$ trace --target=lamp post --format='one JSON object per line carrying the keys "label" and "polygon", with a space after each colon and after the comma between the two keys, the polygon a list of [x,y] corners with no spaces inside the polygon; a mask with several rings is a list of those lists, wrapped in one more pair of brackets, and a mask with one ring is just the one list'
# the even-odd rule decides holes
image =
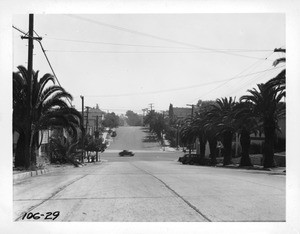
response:
{"label": "lamp post", "polygon": [[176,140],[177,150],[179,150],[179,124],[176,124],[177,130],[177,135]]}
{"label": "lamp post", "polygon": [[[187,106],[191,106],[192,107],[191,110],[191,118],[193,121],[194,107],[196,105],[192,104],[186,104]],[[189,155],[191,155],[191,149],[192,151],[191,147],[192,149],[192,144],[189,144]]]}

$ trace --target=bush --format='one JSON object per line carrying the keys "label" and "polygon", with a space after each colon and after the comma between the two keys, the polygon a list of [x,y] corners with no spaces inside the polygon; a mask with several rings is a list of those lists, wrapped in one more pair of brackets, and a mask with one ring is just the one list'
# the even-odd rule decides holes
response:
{"label": "bush", "polygon": [[283,138],[277,138],[275,142],[274,148],[274,152],[282,152],[286,151],[286,140]]}
{"label": "bush", "polygon": [[250,146],[249,150],[249,154],[262,154],[263,144],[262,142],[262,144],[256,143],[251,143]]}
{"label": "bush", "polygon": [[188,155],[190,154],[187,154],[181,157],[179,157],[178,161],[182,163],[182,164],[197,165],[211,165],[211,160],[208,158],[200,158],[200,155],[194,154]]}
{"label": "bush", "polygon": [[172,127],[168,127],[170,128],[167,128],[165,133],[165,137],[169,142],[171,147],[176,147],[177,145],[177,129]]}
{"label": "bush", "polygon": [[231,153],[233,158],[236,158],[241,156],[242,149],[240,145],[239,143],[238,145],[238,151],[236,156],[235,153],[236,150],[235,148],[236,146],[236,142],[233,142],[232,145]]}

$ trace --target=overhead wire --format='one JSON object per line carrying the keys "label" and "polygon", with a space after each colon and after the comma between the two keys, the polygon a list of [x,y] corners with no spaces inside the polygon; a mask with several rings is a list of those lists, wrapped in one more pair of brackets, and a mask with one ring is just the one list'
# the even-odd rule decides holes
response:
{"label": "overhead wire", "polygon": [[[260,74],[255,76],[254,77],[241,85],[237,88],[232,91],[231,92],[231,93],[235,93],[240,90],[244,90],[242,89],[246,87],[247,86],[248,86],[255,81],[256,81],[262,78],[263,76],[265,79],[264,74]],[[271,70],[273,71],[270,71],[269,77],[273,77],[275,74],[275,70]],[[284,67],[283,65],[282,67]]]}
{"label": "overhead wire", "polygon": [[[249,81],[243,82],[243,83],[239,85],[238,89],[233,89],[235,90],[230,92],[232,93],[236,93],[235,92],[242,89],[247,86],[251,83],[262,78],[262,77],[266,78],[266,79],[270,79],[277,75],[276,70],[272,69],[274,70],[270,70],[270,73],[269,71],[268,76],[270,78],[267,78],[268,77],[264,76],[264,72],[263,74],[259,74],[255,76],[251,79]],[[281,68],[285,67],[285,65],[284,65],[282,66],[278,67]]]}
{"label": "overhead wire", "polygon": [[[62,87],[59,81],[51,64],[48,57],[40,40],[36,40],[39,44],[45,57],[50,68],[53,74],[53,75],[57,82],[60,87]],[[13,28],[25,35],[26,35],[28,34],[23,31],[14,26],[13,27]],[[72,105],[71,101],[67,98],[65,99],[68,100],[69,103],[72,107]],[[39,36],[35,31],[34,32]]]}
{"label": "overhead wire", "polygon": [[143,95],[154,94],[170,92],[179,91],[190,89],[192,89],[205,86],[223,82],[228,80],[239,79],[245,77],[254,75],[267,72],[271,70],[274,70],[279,68],[281,67],[277,67],[260,71],[258,71],[253,73],[249,73],[244,75],[236,76],[233,78],[226,79],[222,80],[215,81],[203,83],[195,85],[188,86],[177,88],[168,89],[160,90],[145,92],[125,93],[119,94],[99,95],[85,95],[85,97],[95,98],[99,98],[99,97],[103,98],[112,97],[121,97],[128,96]]}
{"label": "overhead wire", "polygon": [[13,28],[18,31],[25,35],[27,35],[27,33],[26,33],[20,29],[13,25],[12,26]]}
{"label": "overhead wire", "polygon": [[[213,52],[204,51],[206,52],[200,51],[98,51],[92,50],[94,51],[88,50],[47,50],[47,52],[52,52],[71,53],[94,53],[105,54],[192,54],[207,53],[211,53]],[[252,56],[246,56],[246,55],[242,57],[244,57],[261,60],[265,60],[265,58]]]}
{"label": "overhead wire", "polygon": [[75,15],[64,15],[66,16],[80,20],[84,21],[111,28],[117,30],[123,31],[129,33],[138,35],[151,38],[168,42],[182,45],[193,48],[204,50],[212,51],[217,53],[221,53],[234,56],[246,57],[247,58],[263,59],[265,58],[260,58],[244,55],[222,51],[215,49],[203,47],[189,43],[179,41],[162,37],[134,30],[129,29],[127,28],[109,24],[94,20]]}
{"label": "overhead wire", "polygon": [[[212,89],[199,97],[198,98],[193,100],[192,103],[200,99],[202,99],[208,95],[209,94],[216,90],[225,85],[232,80],[239,76],[245,72],[250,69],[252,70],[255,67],[260,63],[262,62],[260,61],[256,61],[256,62],[252,64],[248,67],[243,70],[236,75],[231,78],[227,80],[223,83]],[[272,51],[271,53],[267,55],[265,60],[271,56],[274,52]],[[270,70],[274,70],[272,69],[268,69],[265,71]]]}
{"label": "overhead wire", "polygon": [[[141,44],[137,44],[117,43],[106,42],[94,41],[89,41],[79,40],[60,38],[55,38],[46,36],[46,38],[52,40],[56,40],[63,41],[80,43],[95,44],[111,45],[120,46],[136,47],[155,48],[175,49],[190,49],[195,50],[195,48],[180,47],[170,46],[149,45]],[[224,51],[243,52],[262,52],[273,51],[269,49],[269,50],[258,49],[254,50],[248,49],[217,49],[220,51]],[[208,52],[214,53],[211,51],[206,51],[206,53],[210,53]],[[203,51],[202,51],[203,53],[205,52]]]}

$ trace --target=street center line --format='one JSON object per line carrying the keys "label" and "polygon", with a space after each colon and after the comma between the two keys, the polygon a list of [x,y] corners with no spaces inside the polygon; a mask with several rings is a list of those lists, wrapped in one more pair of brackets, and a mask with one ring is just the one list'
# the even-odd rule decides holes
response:
{"label": "street center line", "polygon": [[153,177],[157,180],[161,182],[164,186],[172,192],[185,203],[190,207],[197,213],[200,215],[209,222],[212,222],[212,220],[211,220],[200,211],[193,205],[189,202],[186,200],[174,190],[168,185],[163,181],[154,175],[149,172],[145,170],[140,168],[132,163],[129,163],[138,169]]}

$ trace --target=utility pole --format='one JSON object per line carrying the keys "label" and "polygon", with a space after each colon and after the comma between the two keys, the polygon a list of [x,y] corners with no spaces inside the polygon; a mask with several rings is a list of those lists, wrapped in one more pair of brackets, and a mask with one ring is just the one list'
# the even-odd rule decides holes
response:
{"label": "utility pole", "polygon": [[29,140],[30,142],[29,147],[29,159],[28,157],[29,166],[36,162],[35,157],[32,153],[32,141],[35,140],[31,138],[33,138],[32,131],[32,105],[32,80],[33,60],[33,32],[34,22],[34,18],[33,14],[29,14],[29,28],[28,47],[28,74],[29,80],[28,91],[29,95],[28,102],[28,110],[29,122],[28,120],[30,135]]}
{"label": "utility pole", "polygon": [[[186,104],[187,106],[191,106],[192,107],[191,112],[191,119],[193,119],[194,109],[194,104]],[[191,155],[191,143],[189,146],[189,155]]]}
{"label": "utility pole", "polygon": [[28,88],[28,97],[27,102],[28,110],[27,108],[28,122],[28,127],[27,125],[28,131],[28,137],[26,140],[26,145],[28,145],[28,148],[26,148],[25,153],[25,167],[28,168],[35,163],[36,160],[34,155],[32,153],[32,148],[31,150],[33,139],[32,131],[33,126],[32,125],[32,80],[33,60],[33,40],[34,16],[33,14],[29,14],[29,29],[28,36],[23,36],[20,38],[24,39],[28,39],[28,67],[27,69],[29,81]]}
{"label": "utility pole", "polygon": [[[83,130],[82,133],[82,137],[81,141],[83,142],[81,142],[82,148],[82,158],[81,160],[83,164],[84,160],[84,136],[85,134]],[[80,97],[82,101],[82,126],[84,129],[84,96],[80,96]]]}
{"label": "utility pole", "polygon": [[194,106],[196,105],[192,104],[186,104],[187,106],[191,106],[192,107],[191,112],[191,116],[193,120],[194,109]]}
{"label": "utility pole", "polygon": [[86,106],[87,112],[86,125],[86,133],[88,129],[89,119],[88,121],[89,109],[91,107]]}
{"label": "utility pole", "polygon": [[142,125],[144,125],[144,121],[145,111],[149,110],[146,108],[141,110],[143,111]]}
{"label": "utility pole", "polygon": [[150,111],[152,111],[153,105],[155,103],[151,103],[149,104],[150,106]]}
{"label": "utility pole", "polygon": [[28,148],[25,148],[25,167],[28,168],[31,166],[35,166],[36,162],[36,157],[32,152],[32,142],[37,139],[33,139],[33,133],[32,135],[33,127],[32,104],[32,82],[33,60],[33,47],[34,49],[33,40],[36,39],[40,40],[43,38],[38,37],[34,37],[33,33],[34,31],[34,16],[33,14],[29,14],[29,31],[25,36],[21,36],[22,39],[28,39],[28,65],[27,69],[29,81],[28,88],[28,97],[27,101],[28,111],[27,113],[28,117],[28,137],[26,140],[26,145],[28,145]]}
{"label": "utility pole", "polygon": [[[95,139],[99,139],[99,135],[98,122],[98,117],[99,117],[97,114],[96,119],[96,128],[95,135]],[[96,151],[96,162],[98,162],[98,151]]]}

